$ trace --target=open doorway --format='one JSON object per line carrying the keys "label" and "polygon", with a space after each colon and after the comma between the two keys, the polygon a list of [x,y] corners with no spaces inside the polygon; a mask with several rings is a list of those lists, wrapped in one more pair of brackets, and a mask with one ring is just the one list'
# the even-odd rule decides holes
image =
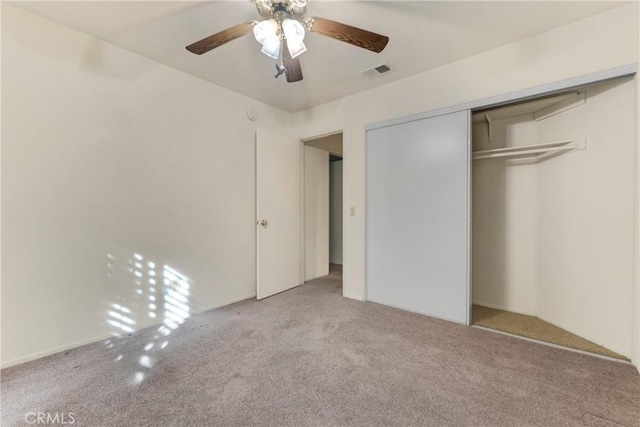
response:
{"label": "open doorway", "polygon": [[339,281],[340,289],[342,284],[343,250],[343,206],[342,202],[343,194],[342,164],[343,158],[343,136],[341,132],[331,134],[304,140],[304,199],[304,279],[305,283],[313,280],[327,278],[331,280]]}

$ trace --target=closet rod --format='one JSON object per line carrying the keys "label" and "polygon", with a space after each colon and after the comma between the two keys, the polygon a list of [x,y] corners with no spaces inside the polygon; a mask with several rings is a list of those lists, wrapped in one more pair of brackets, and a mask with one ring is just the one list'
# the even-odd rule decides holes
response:
{"label": "closet rod", "polygon": [[513,147],[480,151],[474,152],[473,157],[474,160],[494,158],[513,157],[519,157],[529,155],[536,155],[566,151],[568,151],[580,148],[580,144],[574,143],[574,140],[566,140],[518,147]]}
{"label": "closet rod", "polygon": [[478,155],[474,154],[473,158],[474,160],[494,158],[509,157],[519,157],[524,155],[535,154],[539,154],[556,152],[569,151],[578,148],[578,144],[572,144],[572,145],[553,148],[541,149],[535,149],[523,151],[508,153],[496,153],[492,154]]}

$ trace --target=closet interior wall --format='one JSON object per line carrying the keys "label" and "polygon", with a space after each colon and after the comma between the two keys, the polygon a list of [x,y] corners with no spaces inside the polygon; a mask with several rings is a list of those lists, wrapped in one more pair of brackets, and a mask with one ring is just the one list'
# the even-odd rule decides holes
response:
{"label": "closet interior wall", "polygon": [[474,160],[472,166],[472,284],[474,304],[535,316],[628,357],[632,354],[632,317],[635,150],[635,83],[633,78],[624,78],[581,89],[586,94],[585,103],[536,121],[533,113],[505,117],[489,112],[501,118],[491,121],[491,140],[489,140],[489,125],[482,111],[473,115],[473,151],[530,145],[565,140],[585,145],[586,149],[559,153],[539,161],[519,163],[503,158]]}

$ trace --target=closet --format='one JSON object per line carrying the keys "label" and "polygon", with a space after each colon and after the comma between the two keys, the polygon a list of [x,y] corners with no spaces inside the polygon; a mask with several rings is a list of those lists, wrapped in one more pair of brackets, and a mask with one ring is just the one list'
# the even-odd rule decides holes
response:
{"label": "closet", "polygon": [[625,360],[630,356],[632,331],[633,241],[635,202],[634,196],[636,135],[635,83],[632,78],[623,78],[527,101],[472,112],[472,203],[472,324]]}
{"label": "closet", "polygon": [[499,104],[478,103],[371,125],[366,130],[365,297],[369,301],[463,324],[488,328],[618,359],[629,359],[633,344],[634,252],[636,216],[637,146],[636,82],[633,77],[621,77],[586,86],[566,85],[571,88]]}

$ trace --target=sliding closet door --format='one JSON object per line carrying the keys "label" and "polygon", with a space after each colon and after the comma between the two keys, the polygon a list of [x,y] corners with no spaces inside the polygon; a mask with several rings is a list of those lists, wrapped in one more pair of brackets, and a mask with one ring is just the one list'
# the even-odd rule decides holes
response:
{"label": "sliding closet door", "polygon": [[366,138],[366,272],[367,300],[386,305],[465,324],[470,322],[470,275],[469,240],[470,208],[470,112],[464,111],[368,130]]}

